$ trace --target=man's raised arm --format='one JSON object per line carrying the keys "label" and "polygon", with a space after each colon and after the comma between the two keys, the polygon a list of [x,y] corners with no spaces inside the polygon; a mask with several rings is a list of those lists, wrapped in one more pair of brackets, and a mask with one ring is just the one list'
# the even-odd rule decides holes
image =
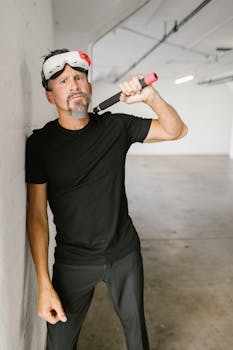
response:
{"label": "man's raised arm", "polygon": [[152,85],[146,87],[142,90],[139,80],[144,77],[142,75],[138,75],[120,84],[119,86],[122,92],[119,100],[128,104],[142,102],[146,103],[154,112],[157,115],[158,119],[153,119],[151,123],[149,131],[147,136],[143,142],[145,143],[154,142],[174,140],[180,139],[186,135],[188,131],[188,129],[174,108],[170,105],[159,95],[158,91],[154,89]]}

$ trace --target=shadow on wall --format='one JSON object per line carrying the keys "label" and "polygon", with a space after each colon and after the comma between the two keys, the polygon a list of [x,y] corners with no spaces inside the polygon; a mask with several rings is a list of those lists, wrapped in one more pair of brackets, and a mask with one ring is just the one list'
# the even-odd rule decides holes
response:
{"label": "shadow on wall", "polygon": [[45,340],[45,334],[46,330],[45,326],[45,322],[40,319],[37,314],[37,284],[35,272],[29,245],[27,238],[25,240],[24,268],[23,293],[23,298],[21,308],[21,318],[20,323],[21,327],[20,332],[24,340],[24,350],[38,349],[42,349],[42,344]]}
{"label": "shadow on wall", "polygon": [[[22,293],[23,297],[21,306],[20,327],[20,333],[22,337],[25,350],[37,349],[41,350],[44,346],[46,330],[46,323],[39,318],[37,314],[37,284],[36,275],[29,244],[26,233],[25,237],[23,274],[22,289],[23,287]],[[28,64],[25,59],[21,62],[20,73],[22,101],[22,125],[24,125],[25,144],[26,146],[26,139],[31,132],[32,118],[36,107],[33,103],[32,88],[32,75],[28,67]],[[26,222],[26,207],[25,209],[25,224]],[[26,186],[25,188],[25,197],[26,195]]]}
{"label": "shadow on wall", "polygon": [[21,98],[23,105],[22,111],[23,115],[22,116],[24,123],[24,128],[27,133],[26,137],[30,133],[30,129],[33,112],[32,105],[32,91],[31,74],[29,70],[28,65],[25,59],[21,62],[20,73],[21,89],[22,98]]}

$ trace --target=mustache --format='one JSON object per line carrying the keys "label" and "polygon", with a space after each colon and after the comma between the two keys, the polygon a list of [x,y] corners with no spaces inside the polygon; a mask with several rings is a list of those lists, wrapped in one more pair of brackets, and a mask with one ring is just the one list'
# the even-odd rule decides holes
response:
{"label": "mustache", "polygon": [[67,102],[74,96],[78,95],[83,97],[87,99],[88,101],[89,99],[89,95],[85,93],[80,91],[81,92],[74,92],[69,95],[68,94]]}

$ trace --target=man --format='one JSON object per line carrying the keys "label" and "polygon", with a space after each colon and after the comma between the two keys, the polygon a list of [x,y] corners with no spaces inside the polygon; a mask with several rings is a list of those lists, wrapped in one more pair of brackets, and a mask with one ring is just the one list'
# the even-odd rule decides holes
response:
{"label": "man", "polygon": [[[133,142],[152,142],[179,139],[187,133],[187,128],[175,110],[161,98],[157,91],[151,86],[141,89],[139,79],[143,76],[139,75],[120,84],[122,102],[131,103],[144,102],[153,109],[159,119],[145,119],[125,114],[114,114],[107,112],[98,116],[88,112],[88,106],[91,99],[92,88],[87,78],[90,60],[86,54],[80,51],[70,51],[64,49],[53,51],[45,58],[42,69],[42,81],[48,101],[56,106],[58,118],[49,122],[42,128],[34,131],[27,141],[26,154],[26,179],[28,190],[27,226],[30,245],[38,279],[38,315],[47,321],[47,350],[75,350],[80,330],[91,302],[95,286],[101,280],[107,284],[115,308],[123,327],[128,350],[142,350],[149,349],[149,345],[145,322],[143,302],[143,269],[139,238],[129,215],[124,183],[126,153]],[[53,213],[57,232],[56,237],[55,259],[51,281],[48,269],[48,252],[49,234],[47,214],[47,199]]]}

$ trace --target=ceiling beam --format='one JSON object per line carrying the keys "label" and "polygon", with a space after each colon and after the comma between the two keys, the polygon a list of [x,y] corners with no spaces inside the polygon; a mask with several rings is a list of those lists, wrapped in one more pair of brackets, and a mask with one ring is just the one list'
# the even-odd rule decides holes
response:
{"label": "ceiling beam", "polygon": [[176,21],[173,27],[168,33],[164,35],[162,39],[157,43],[148,51],[138,60],[132,64],[129,68],[122,73],[122,74],[115,78],[114,83],[116,83],[123,77],[130,72],[130,70],[134,68],[141,62],[149,55],[159,46],[166,41],[168,37],[175,33],[187,22],[191,19],[200,11],[210,2],[213,0],[205,0],[188,15],[182,20],[179,23]]}

